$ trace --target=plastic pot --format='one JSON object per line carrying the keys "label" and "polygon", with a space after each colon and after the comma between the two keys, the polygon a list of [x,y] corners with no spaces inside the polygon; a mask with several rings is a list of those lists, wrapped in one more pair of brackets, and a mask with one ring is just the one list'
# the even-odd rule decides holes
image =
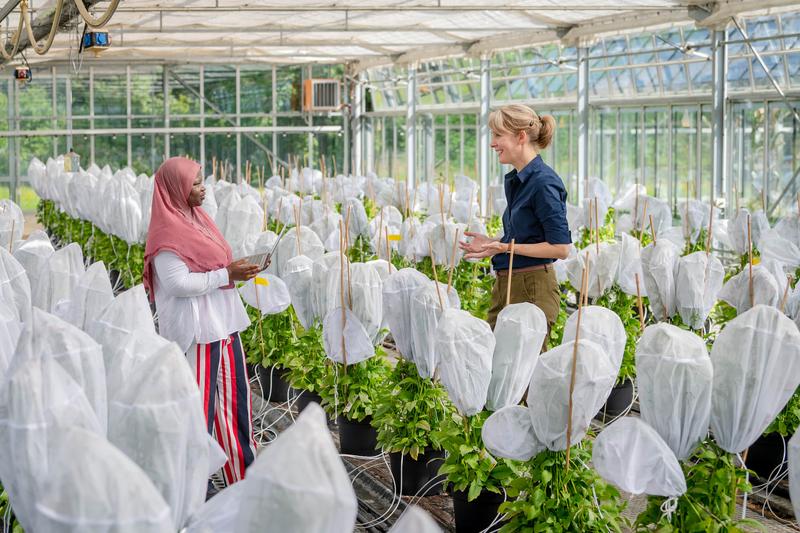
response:
{"label": "plastic pot", "polygon": [[371,417],[367,417],[360,422],[356,421],[350,421],[340,414],[337,418],[338,431],[340,439],[340,453],[350,455],[369,456],[373,456],[377,455],[377,432],[371,425]]}
{"label": "plastic pot", "polygon": [[633,401],[633,381],[627,378],[622,384],[615,385],[610,394],[603,408],[598,413],[596,417],[601,420],[606,421],[619,416],[629,408]]}
{"label": "plastic pot", "polygon": [[761,478],[765,480],[769,479],[772,474],[783,461],[784,453],[786,449],[785,441],[778,432],[760,436],[749,448],[746,464],[748,469],[752,470]]}
{"label": "plastic pot", "polygon": [[405,495],[416,495],[422,491],[421,496],[440,494],[445,476],[438,476],[440,481],[428,484],[432,479],[437,478],[438,471],[445,458],[445,451],[436,451],[430,448],[425,448],[424,454],[420,454],[416,460],[412,459],[409,455],[404,455],[398,452],[389,453],[391,473],[395,482],[395,493]]}
{"label": "plastic pot", "polygon": [[262,398],[266,401],[282,403],[287,401],[290,395],[289,392],[290,386],[288,382],[285,378],[286,370],[275,367],[266,367],[258,365],[257,370],[261,386]]}
{"label": "plastic pot", "polygon": [[456,529],[456,533],[478,533],[486,529],[490,526],[497,516],[499,507],[504,501],[503,495],[483,490],[476,499],[470,502],[467,501],[467,492],[463,491],[454,491],[452,494]]}
{"label": "plastic pot", "polygon": [[321,398],[317,393],[309,391],[302,391],[295,389],[295,390],[299,396],[297,398],[294,403],[294,405],[298,414],[302,412],[310,403],[315,402],[313,403],[321,404],[322,400]]}

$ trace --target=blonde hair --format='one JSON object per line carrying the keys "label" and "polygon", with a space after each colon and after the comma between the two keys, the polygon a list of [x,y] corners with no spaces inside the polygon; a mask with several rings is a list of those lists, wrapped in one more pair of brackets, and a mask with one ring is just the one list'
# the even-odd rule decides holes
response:
{"label": "blonde hair", "polygon": [[532,108],[522,104],[511,104],[499,108],[491,112],[488,123],[491,130],[498,133],[511,133],[515,135],[524,130],[527,134],[529,141],[540,150],[544,150],[551,144],[556,125],[554,117],[550,115],[539,116]]}

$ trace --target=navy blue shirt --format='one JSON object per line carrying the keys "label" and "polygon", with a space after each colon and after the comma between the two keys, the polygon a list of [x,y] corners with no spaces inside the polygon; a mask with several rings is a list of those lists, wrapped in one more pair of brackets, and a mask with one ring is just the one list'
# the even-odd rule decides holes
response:
{"label": "navy blue shirt", "polygon": [[[506,174],[504,183],[507,206],[502,217],[504,232],[501,242],[508,243],[514,238],[516,244],[531,244],[545,242],[552,244],[571,244],[571,236],[566,217],[566,203],[567,193],[560,177],[537,156],[519,172],[515,169]],[[554,259],[536,258],[514,254],[514,269],[555,262]],[[508,270],[509,253],[502,253],[494,255],[492,262],[495,270]]]}

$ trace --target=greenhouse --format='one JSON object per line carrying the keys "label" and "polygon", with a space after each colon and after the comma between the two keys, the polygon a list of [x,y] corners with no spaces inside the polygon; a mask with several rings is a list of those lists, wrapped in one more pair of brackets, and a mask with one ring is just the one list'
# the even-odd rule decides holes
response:
{"label": "greenhouse", "polygon": [[800,3],[783,0],[580,0],[571,3],[524,0],[297,0],[293,1],[9,0],[4,3],[0,96],[0,247],[0,526],[3,532],[237,533],[260,532],[721,532],[800,531]]}

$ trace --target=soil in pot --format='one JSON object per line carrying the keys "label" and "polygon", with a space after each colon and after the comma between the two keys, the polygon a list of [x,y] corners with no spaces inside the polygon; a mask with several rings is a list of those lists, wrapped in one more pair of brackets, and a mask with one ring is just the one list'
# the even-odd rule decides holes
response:
{"label": "soil in pot", "polygon": [[337,418],[338,429],[340,440],[340,453],[349,455],[370,456],[374,456],[378,454],[377,445],[377,432],[371,425],[371,417],[367,417],[360,422],[356,421],[350,421],[340,414]]}
{"label": "soil in pot", "polygon": [[595,417],[605,422],[610,420],[620,415],[629,408],[633,401],[633,381],[627,378],[622,384],[615,385],[610,394],[603,408],[598,413]]}
{"label": "soil in pot", "polygon": [[[404,495],[417,495],[424,496],[441,494],[443,480],[447,476],[438,476],[438,471],[445,458],[445,451],[436,451],[429,448],[415,460],[408,455],[404,455],[398,452],[389,453],[391,473],[395,482],[395,492]],[[430,481],[437,478],[435,482]]]}
{"label": "soil in pot", "polygon": [[483,490],[476,499],[470,502],[467,501],[467,492],[463,491],[454,491],[452,495],[454,510],[456,529],[456,533],[478,533],[488,528],[497,517],[499,507],[504,501],[504,495]]}
{"label": "soil in pot", "polygon": [[289,382],[285,378],[286,370],[280,369],[274,366],[269,368],[259,365],[257,369],[261,387],[262,398],[271,402],[276,402],[281,403],[287,401],[290,395],[289,392],[290,386]]}
{"label": "soil in pot", "polygon": [[749,448],[748,454],[746,462],[747,468],[753,470],[761,479],[768,480],[773,473],[782,462],[786,447],[784,440],[778,433],[771,433],[769,434],[760,436]]}
{"label": "soil in pot", "polygon": [[317,393],[309,391],[303,391],[295,389],[297,396],[294,402],[295,409],[298,414],[302,412],[309,404],[313,402],[321,405],[322,401],[321,397]]}

